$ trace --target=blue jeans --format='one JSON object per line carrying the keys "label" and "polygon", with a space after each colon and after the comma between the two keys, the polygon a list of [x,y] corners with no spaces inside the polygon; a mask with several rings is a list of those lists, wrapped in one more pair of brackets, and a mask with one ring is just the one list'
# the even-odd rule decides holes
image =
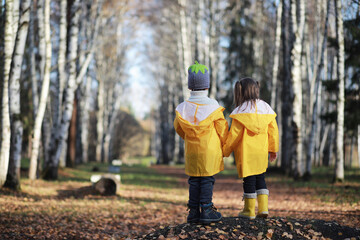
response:
{"label": "blue jeans", "polygon": [[215,184],[215,179],[212,175],[208,177],[189,177],[188,181],[189,185],[189,198],[188,205],[192,207],[197,207],[201,204],[210,203],[212,202],[213,188],[214,182]]}
{"label": "blue jeans", "polygon": [[263,189],[267,189],[267,186],[266,186],[264,173],[261,173],[263,174],[249,176],[244,178],[243,179],[243,185],[244,193],[254,193],[257,191],[255,190]]}

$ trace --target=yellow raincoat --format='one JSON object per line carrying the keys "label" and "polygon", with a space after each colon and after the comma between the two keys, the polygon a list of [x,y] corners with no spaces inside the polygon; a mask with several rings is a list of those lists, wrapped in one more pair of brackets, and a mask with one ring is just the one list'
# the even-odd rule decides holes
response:
{"label": "yellow raincoat", "polygon": [[253,175],[257,175],[266,172],[268,165],[268,152],[278,152],[279,146],[279,140],[278,127],[275,118],[276,118],[276,114],[267,103],[261,100],[257,100],[255,106],[248,102],[243,103],[242,106],[238,107],[231,113],[232,123],[231,128],[226,143],[223,148],[224,156],[229,156],[232,151],[234,150],[237,169],[239,177],[242,178]]}
{"label": "yellow raincoat", "polygon": [[178,106],[176,110],[176,117],[174,121],[174,127],[176,131],[185,141],[185,173],[190,176],[212,176],[224,169],[222,147],[228,134],[228,124],[223,115],[224,108],[215,104],[201,104],[185,101]]}

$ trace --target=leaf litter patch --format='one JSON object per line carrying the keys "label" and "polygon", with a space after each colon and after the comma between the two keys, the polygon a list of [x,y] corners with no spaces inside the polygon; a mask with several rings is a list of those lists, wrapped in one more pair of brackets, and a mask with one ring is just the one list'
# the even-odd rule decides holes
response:
{"label": "leaf litter patch", "polygon": [[160,226],[158,230],[152,232],[146,235],[139,236],[137,239],[220,239],[344,239],[355,240],[360,239],[360,228],[353,228],[346,226],[340,226],[336,221],[329,222],[321,220],[300,220],[289,218],[282,218],[276,217],[265,219],[260,219],[250,220],[243,218],[227,217],[218,223],[204,224],[197,223],[189,224],[187,223],[174,226]]}

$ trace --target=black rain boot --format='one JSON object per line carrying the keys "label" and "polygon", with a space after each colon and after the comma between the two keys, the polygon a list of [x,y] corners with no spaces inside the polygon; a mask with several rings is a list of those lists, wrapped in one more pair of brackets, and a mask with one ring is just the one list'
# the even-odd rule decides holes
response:
{"label": "black rain boot", "polygon": [[199,206],[195,207],[193,206],[189,206],[188,204],[189,215],[188,213],[187,219],[187,223],[195,223],[199,222],[200,216],[200,210]]}
{"label": "black rain boot", "polygon": [[201,204],[201,209],[200,222],[203,223],[208,223],[217,222],[221,220],[222,218],[222,216],[220,212],[218,212],[216,208],[213,204],[214,203],[209,203],[207,204]]}

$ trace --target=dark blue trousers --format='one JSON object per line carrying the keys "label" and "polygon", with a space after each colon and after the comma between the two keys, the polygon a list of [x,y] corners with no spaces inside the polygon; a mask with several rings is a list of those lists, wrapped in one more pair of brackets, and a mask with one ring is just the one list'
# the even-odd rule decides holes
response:
{"label": "dark blue trousers", "polygon": [[188,181],[189,185],[189,198],[188,205],[192,207],[197,207],[201,204],[211,203],[212,202],[213,190],[213,186],[215,182],[215,178],[212,176],[208,176],[210,177],[189,177]]}
{"label": "dark blue trousers", "polygon": [[255,190],[263,189],[267,189],[267,185],[266,187],[264,172],[263,174],[255,175],[250,176],[243,178],[243,185],[244,193],[254,193],[257,191]]}

